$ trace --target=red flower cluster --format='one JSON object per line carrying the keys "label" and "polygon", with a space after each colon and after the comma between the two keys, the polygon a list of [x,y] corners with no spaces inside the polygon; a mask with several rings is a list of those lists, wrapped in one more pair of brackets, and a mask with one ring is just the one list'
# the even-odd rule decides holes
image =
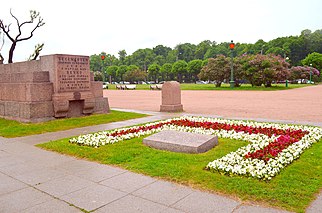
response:
{"label": "red flower cluster", "polygon": [[[271,128],[265,127],[256,127],[241,125],[234,125],[222,123],[214,122],[196,122],[185,119],[183,120],[176,120],[172,122],[171,123],[171,124],[179,126],[196,127],[201,127],[205,129],[209,129],[220,130],[222,129],[228,131],[233,130],[236,132],[244,132],[250,134],[262,134],[266,135],[270,137],[274,135],[289,135],[293,137],[297,137],[298,133],[298,131],[294,131],[289,129],[284,130],[282,129],[278,129],[270,127]],[[308,134],[308,132],[305,132],[305,134]]]}
{"label": "red flower cluster", "polygon": [[267,146],[260,150],[258,150],[252,153],[249,152],[249,153],[245,155],[245,158],[255,158],[263,160],[267,162],[270,158],[274,158],[275,157],[281,152],[289,146],[294,143],[299,141],[304,135],[308,134],[308,131],[297,130],[295,131],[289,131],[289,134],[286,135],[282,135],[275,140],[275,141],[271,143]]}

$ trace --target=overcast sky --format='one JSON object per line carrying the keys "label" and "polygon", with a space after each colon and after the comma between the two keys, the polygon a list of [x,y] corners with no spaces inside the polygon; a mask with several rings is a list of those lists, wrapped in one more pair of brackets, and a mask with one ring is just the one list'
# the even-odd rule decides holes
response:
{"label": "overcast sky", "polygon": [[[42,27],[36,30],[34,37],[30,40],[18,43],[13,61],[23,61],[33,52],[35,44],[44,42],[45,45],[41,55],[60,53],[65,54],[87,55],[98,54],[103,51],[118,56],[118,51],[124,49],[129,54],[140,48],[152,48],[160,44],[174,48],[177,44],[186,42],[197,44],[204,40],[210,40],[218,43],[232,41],[244,43],[254,43],[260,39],[267,41],[278,37],[294,35],[299,35],[302,30],[307,29],[314,31],[322,28],[322,0],[232,0],[228,1],[208,0],[94,0],[90,1],[72,0],[54,0],[50,1],[40,0],[6,0],[1,2],[0,17],[6,23],[13,23],[11,28],[14,33],[15,22],[11,17],[9,11],[11,7],[13,12],[20,20],[27,20],[31,9],[39,11],[46,24]],[[11,43],[7,40],[1,52],[4,57],[8,59],[8,45]]]}

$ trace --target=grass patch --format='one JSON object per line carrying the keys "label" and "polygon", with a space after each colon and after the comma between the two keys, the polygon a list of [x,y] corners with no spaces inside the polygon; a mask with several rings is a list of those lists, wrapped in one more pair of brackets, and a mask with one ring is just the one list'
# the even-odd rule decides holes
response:
{"label": "grass patch", "polygon": [[[265,88],[264,86],[255,86],[253,87],[249,84],[242,84],[240,87],[236,87],[232,89],[229,84],[222,84],[222,86],[218,88],[216,88],[214,84],[201,84],[185,83],[181,83],[180,86],[181,90],[239,90],[262,91],[274,91],[291,89],[304,87],[308,86],[312,86],[309,84],[288,84],[288,87],[285,86],[285,84],[273,84],[272,87]],[[136,90],[148,90],[150,89],[150,85],[145,85],[140,84],[136,85]],[[109,86],[109,90],[114,90],[116,89],[116,85],[111,85],[111,84],[107,86]]]}
{"label": "grass patch", "polygon": [[116,111],[111,110],[110,114],[99,114],[81,117],[61,119],[58,119],[50,121],[38,123],[21,123],[16,121],[8,120],[0,118],[0,136],[9,138],[25,136],[29,135],[40,134],[48,132],[53,132],[71,129],[75,128],[95,125],[108,123],[144,117],[148,115],[146,115],[137,113]]}
{"label": "grass patch", "polygon": [[204,170],[207,163],[223,156],[247,144],[247,142],[228,139],[219,139],[219,144],[214,149],[202,154],[192,154],[176,153],[158,150],[144,146],[141,137],[117,143],[95,148],[70,144],[67,139],[60,140],[38,145],[36,145],[42,148],[106,164],[114,165],[143,174],[168,180],[180,183],[204,190],[217,192],[232,196],[236,196],[243,200],[247,200],[278,207],[291,211],[304,212],[306,207],[314,200],[316,194],[322,186],[322,149],[322,141],[313,145],[310,149],[305,151],[298,160],[295,161],[269,182],[261,181],[256,179],[237,176],[230,177],[211,172]]}

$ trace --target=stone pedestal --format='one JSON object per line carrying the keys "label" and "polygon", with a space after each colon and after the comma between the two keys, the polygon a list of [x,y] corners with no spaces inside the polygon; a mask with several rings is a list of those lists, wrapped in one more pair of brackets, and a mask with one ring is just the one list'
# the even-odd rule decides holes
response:
{"label": "stone pedestal", "polygon": [[48,120],[56,118],[71,117],[86,115],[94,113],[109,113],[108,99],[103,97],[102,82],[94,82],[94,79],[89,70],[89,56],[83,56],[56,54],[56,55],[41,56],[39,60],[0,65],[0,117],[26,122],[35,122]]}
{"label": "stone pedestal", "polygon": [[160,111],[163,112],[182,112],[183,110],[183,106],[181,103],[181,94],[180,85],[178,82],[174,81],[168,81],[170,82],[165,82],[162,87],[162,105],[160,105]]}

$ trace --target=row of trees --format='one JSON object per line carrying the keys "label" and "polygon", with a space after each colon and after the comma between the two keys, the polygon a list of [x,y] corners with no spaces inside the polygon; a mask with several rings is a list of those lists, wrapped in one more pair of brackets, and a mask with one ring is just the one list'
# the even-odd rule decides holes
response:
{"label": "row of trees", "polygon": [[[178,44],[174,49],[163,45],[158,45],[152,48],[139,49],[128,56],[125,50],[118,51],[118,57],[104,52],[91,56],[91,70],[96,71],[105,71],[107,66],[119,66],[124,65],[128,66],[133,65],[138,66],[140,70],[147,71],[151,64],[155,64],[162,66],[167,63],[173,64],[177,61],[182,60],[188,63],[193,60],[206,60],[214,57],[217,55],[229,56],[230,52],[229,47],[229,43],[225,42],[219,44],[214,41],[205,40],[196,45],[189,43]],[[292,66],[301,65],[301,61],[309,54],[314,52],[318,53],[322,53],[322,30],[317,30],[313,33],[309,30],[303,30],[299,36],[280,37],[267,42],[259,40],[254,44],[240,43],[236,43],[234,53],[235,57],[245,54],[251,55],[262,54],[270,54],[279,55],[284,58],[288,58],[288,61]],[[101,55],[107,56],[103,62],[101,59]]]}
{"label": "row of trees", "polygon": [[157,82],[171,80],[176,80],[180,82],[194,82],[198,80],[198,75],[201,71],[202,67],[207,63],[207,59],[205,61],[197,59],[198,60],[193,60],[188,63],[183,60],[179,60],[172,64],[170,63],[166,63],[161,66],[155,63],[150,65],[146,71],[142,70],[139,66],[133,65],[128,66],[126,65],[117,66],[115,65],[109,66],[104,70],[104,74],[98,71],[95,72],[95,76],[97,80],[110,81],[120,82],[121,81],[128,81],[132,83],[142,81],[148,81],[146,80]]}
{"label": "row of trees", "polygon": [[[180,82],[194,82],[200,79],[205,80],[215,81],[218,87],[230,78],[231,58],[224,55],[217,55],[216,57],[205,60],[196,59],[189,62],[183,60],[179,60],[173,63],[166,63],[161,66],[155,63],[150,65],[146,71],[142,70],[138,66],[134,65],[127,66],[125,65],[117,66],[113,65],[106,68],[106,73],[111,79],[104,79],[100,72],[96,72],[96,79],[107,81],[128,81],[132,83],[142,81],[153,81],[157,82],[169,80],[176,80]],[[314,81],[319,81],[320,72],[315,67],[322,69],[322,54],[316,53],[311,53],[302,62],[303,66],[294,66],[290,68],[289,60],[273,54],[264,55],[260,54],[253,55],[249,54],[245,54],[233,58],[234,74],[236,86],[243,82],[248,82],[255,86],[259,86],[263,84],[267,87],[270,87],[273,81],[277,82],[286,80],[305,79],[309,79],[310,73],[311,72]]]}

